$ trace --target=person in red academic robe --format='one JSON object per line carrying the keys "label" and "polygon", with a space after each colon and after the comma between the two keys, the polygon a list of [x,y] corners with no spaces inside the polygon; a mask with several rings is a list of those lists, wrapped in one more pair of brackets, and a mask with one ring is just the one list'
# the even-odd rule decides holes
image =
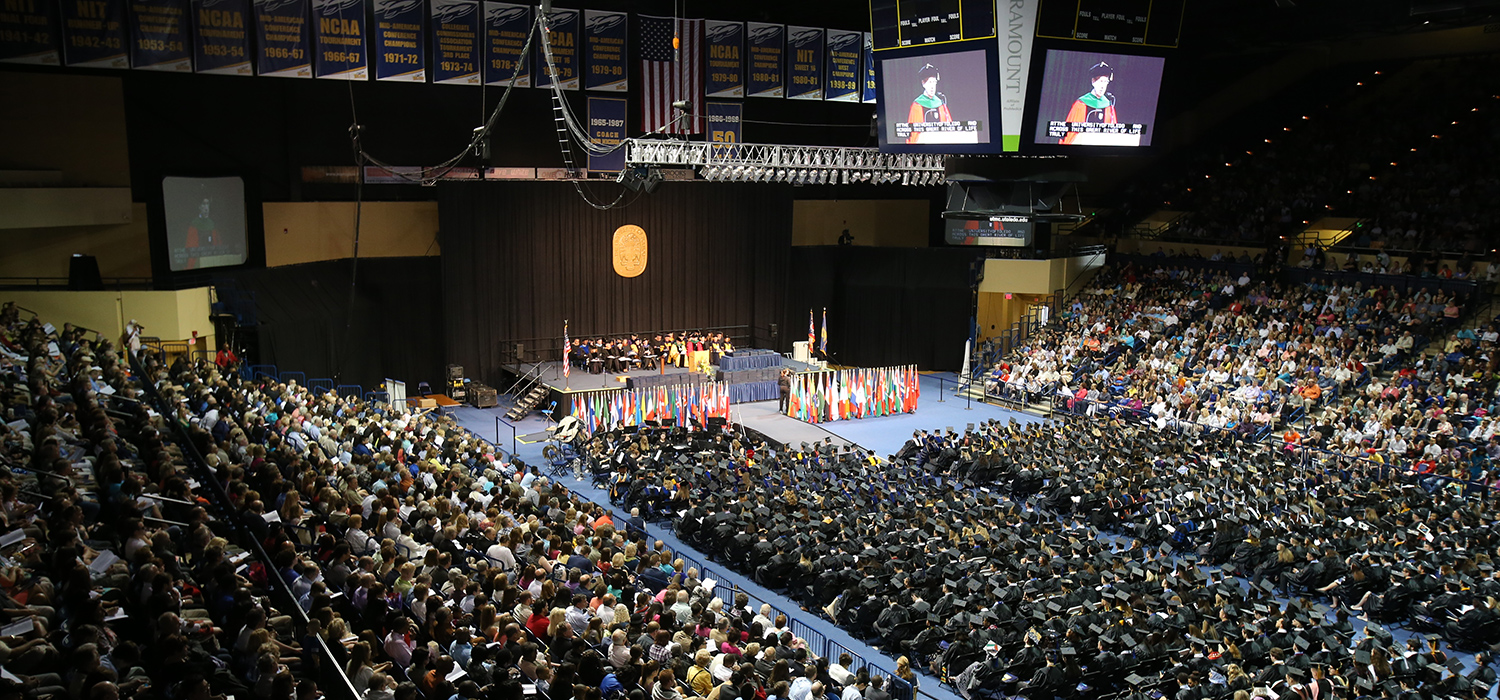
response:
{"label": "person in red academic robe", "polygon": [[[911,124],[943,122],[952,122],[953,118],[947,104],[945,95],[936,91],[940,76],[938,70],[930,64],[925,64],[917,73],[924,92],[914,99],[910,107],[907,122]],[[910,144],[922,143],[924,133],[911,133],[905,141]]]}
{"label": "person in red academic robe", "polygon": [[[1119,123],[1116,111],[1114,95],[1108,92],[1108,87],[1114,79],[1113,67],[1102,61],[1090,67],[1089,80],[1092,85],[1091,91],[1077,98],[1070,109],[1065,121],[1069,123]],[[1060,144],[1072,144],[1079,134],[1070,131],[1061,138]]]}

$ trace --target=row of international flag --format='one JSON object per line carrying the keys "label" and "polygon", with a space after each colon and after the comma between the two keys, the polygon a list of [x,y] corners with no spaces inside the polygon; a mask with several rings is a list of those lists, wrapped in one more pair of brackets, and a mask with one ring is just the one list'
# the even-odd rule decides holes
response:
{"label": "row of international flag", "polygon": [[788,416],[811,423],[818,423],[915,412],[920,393],[919,374],[914,365],[891,367],[853,369],[799,374],[792,377]]}
{"label": "row of international flag", "polygon": [[727,385],[721,383],[676,385],[651,388],[588,392],[574,395],[571,402],[571,415],[579,419],[590,433],[613,428],[645,425],[646,421],[659,421],[664,425],[687,427],[691,424],[706,425],[708,418],[730,418],[730,400]]}

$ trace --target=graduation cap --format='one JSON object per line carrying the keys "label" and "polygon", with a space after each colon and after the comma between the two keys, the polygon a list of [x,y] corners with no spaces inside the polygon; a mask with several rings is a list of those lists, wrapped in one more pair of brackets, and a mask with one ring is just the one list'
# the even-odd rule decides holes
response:
{"label": "graduation cap", "polygon": [[1139,686],[1147,680],[1147,679],[1135,673],[1132,673],[1125,677],[1125,681],[1132,686]]}
{"label": "graduation cap", "polygon": [[1454,657],[1450,657],[1444,665],[1456,675],[1462,674],[1464,666],[1463,661],[1455,656]]}
{"label": "graduation cap", "polygon": [[1367,665],[1371,663],[1371,655],[1369,651],[1364,649],[1357,649],[1354,654],[1354,661],[1357,663]]}
{"label": "graduation cap", "polygon": [[1293,646],[1300,651],[1306,651],[1311,645],[1309,641],[1304,636],[1298,635],[1293,639]]}
{"label": "graduation cap", "polygon": [[1355,683],[1356,687],[1365,691],[1373,691],[1374,686],[1370,679],[1364,675],[1356,676]]}

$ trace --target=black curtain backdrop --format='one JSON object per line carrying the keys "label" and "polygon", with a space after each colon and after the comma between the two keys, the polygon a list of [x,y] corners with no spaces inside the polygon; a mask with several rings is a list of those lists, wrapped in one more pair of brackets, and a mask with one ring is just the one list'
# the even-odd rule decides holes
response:
{"label": "black curtain backdrop", "polygon": [[[782,316],[786,263],[791,231],[791,187],[760,184],[665,183],[649,194],[627,195],[629,206],[599,211],[582,200],[569,183],[442,183],[438,189],[442,248],[443,332],[450,361],[464,366],[468,375],[499,387],[501,362],[509,361],[514,343],[525,343],[527,356],[553,348],[567,318],[572,338],[666,329],[747,326],[757,347],[772,344],[769,326]],[[626,224],[640,225],[648,237],[648,261],[643,275],[622,279],[612,270],[614,230]],[[596,199],[613,200],[618,184],[592,184]]]}
{"label": "black curtain backdrop", "polygon": [[867,367],[912,364],[924,370],[958,370],[962,365],[963,348],[973,310],[973,293],[968,285],[968,263],[982,257],[982,251],[959,248],[892,248],[820,246],[791,248],[787,309],[781,350],[790,351],[792,342],[805,339],[809,309],[813,310],[815,335],[821,338],[823,309],[827,308],[829,340],[828,349],[835,364]]}
{"label": "black curtain backdrop", "polygon": [[353,299],[353,322],[349,325],[351,259],[272,268],[226,271],[216,275],[213,283],[222,289],[237,288],[254,293],[259,321],[257,362],[276,365],[280,371],[303,371],[308,378],[330,378],[341,384],[358,384],[370,392],[387,377],[405,381],[413,395],[419,382],[427,380],[438,393],[443,390],[442,290],[436,284],[441,264],[436,256],[420,258],[371,258],[358,260],[358,287]]}

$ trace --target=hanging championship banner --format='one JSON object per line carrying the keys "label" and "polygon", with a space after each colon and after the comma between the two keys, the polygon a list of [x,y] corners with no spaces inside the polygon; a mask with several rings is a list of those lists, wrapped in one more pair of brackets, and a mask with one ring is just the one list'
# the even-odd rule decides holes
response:
{"label": "hanging championship banner", "polygon": [[373,51],[376,81],[426,82],[426,71],[425,34],[423,30],[424,6],[419,0],[373,0],[374,18]]}
{"label": "hanging championship banner", "polygon": [[314,33],[317,41],[317,52],[315,60],[315,74],[317,78],[356,80],[368,80],[368,56],[365,43],[365,0],[313,0]]}
{"label": "hanging championship banner", "polygon": [[254,0],[258,54],[257,59],[257,74],[261,76],[311,78],[313,74],[311,65],[310,34],[307,25],[309,6],[308,0]]}
{"label": "hanging championship banner", "polygon": [[526,42],[532,27],[531,9],[526,5],[488,1],[484,2],[486,59],[485,81],[487,85],[510,86],[513,77],[517,87],[531,87],[531,64],[524,51]]}
{"label": "hanging championship banner", "polygon": [[[576,91],[580,87],[578,53],[581,14],[579,10],[567,9],[555,9],[547,15],[547,25],[550,29],[548,43],[551,49],[552,69],[556,71],[556,82],[563,89]],[[550,87],[553,83],[542,47],[538,41],[537,55],[537,87]]]}
{"label": "hanging championship banner", "polygon": [[785,47],[786,29],[784,25],[747,22],[748,46],[748,97],[784,97],[786,92],[784,83],[785,67]]}
{"label": "hanging championship banner", "polygon": [[865,31],[863,39],[863,103],[877,103],[877,89],[873,43],[873,34]]}
{"label": "hanging championship banner", "polygon": [[[588,102],[589,136],[594,143],[605,146],[620,146],[626,137],[627,101],[623,98],[594,97],[590,96]],[[588,162],[588,170],[592,172],[617,172],[624,169],[626,149],[622,146],[611,153],[603,156],[589,155]]]}
{"label": "hanging championship banner", "polygon": [[787,83],[787,99],[822,99],[824,91],[823,76],[824,30],[820,28],[791,26],[787,26],[787,51],[790,56]]}
{"label": "hanging championship banner", "polygon": [[188,41],[188,0],[131,0],[130,7],[131,63],[134,69],[192,72],[191,48]]}
{"label": "hanging championship banner", "polygon": [[584,43],[588,67],[584,89],[611,92],[625,92],[628,86],[626,66],[628,18],[627,13],[586,10],[584,17]]}
{"label": "hanging championship banner", "polygon": [[124,0],[82,0],[62,3],[61,20],[64,39],[64,63],[72,67],[110,68],[123,69],[130,68],[126,46],[125,7]]}
{"label": "hanging championship banner", "polygon": [[712,20],[705,20],[705,35],[707,47],[707,66],[706,93],[708,97],[730,97],[739,98],[744,96],[744,73],[742,56],[745,31],[744,23]]}
{"label": "hanging championship banner", "polygon": [[824,97],[826,101],[858,102],[862,101],[864,82],[863,42],[864,32],[850,31],[829,29],[826,33],[826,86]]}
{"label": "hanging championship banner", "polygon": [[46,0],[25,0],[21,2],[6,3],[4,12],[0,12],[0,62],[42,65],[58,65],[60,61],[57,3]]}
{"label": "hanging championship banner", "polygon": [[707,122],[706,140],[713,143],[738,144],[743,142],[742,133],[742,116],[743,106],[741,102],[720,101],[706,100],[705,105],[705,114]]}
{"label": "hanging championship banner", "polygon": [[480,64],[480,23],[479,0],[431,0],[431,20],[433,55],[433,83],[441,84],[479,85],[481,81],[479,70]]}
{"label": "hanging championship banner", "polygon": [[249,0],[192,0],[192,19],[194,39],[194,60],[196,72],[202,74],[253,75],[250,60],[248,25]]}

